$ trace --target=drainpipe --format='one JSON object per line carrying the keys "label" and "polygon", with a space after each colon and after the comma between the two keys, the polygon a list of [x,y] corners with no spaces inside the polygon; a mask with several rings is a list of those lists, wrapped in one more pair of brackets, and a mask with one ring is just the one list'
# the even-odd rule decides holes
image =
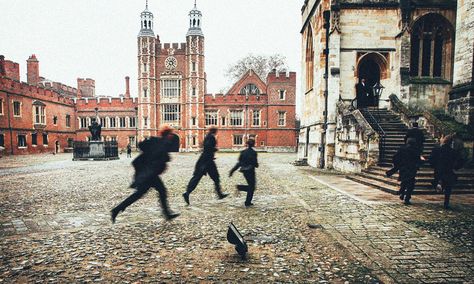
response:
{"label": "drainpipe", "polygon": [[14,154],[13,146],[14,148],[13,141],[13,135],[11,123],[11,118],[10,101],[10,93],[6,92],[7,94],[7,102],[8,120],[8,124],[10,135],[10,141],[11,151],[11,155],[15,155]]}
{"label": "drainpipe", "polygon": [[320,168],[324,169],[325,167],[326,138],[328,119],[328,84],[329,62],[329,47],[330,25],[330,10],[325,10],[323,13],[324,23],[324,27],[326,34],[326,46],[324,51],[325,57],[325,70],[324,77],[325,81],[324,100],[324,119],[323,130],[321,134],[321,151],[319,164]]}

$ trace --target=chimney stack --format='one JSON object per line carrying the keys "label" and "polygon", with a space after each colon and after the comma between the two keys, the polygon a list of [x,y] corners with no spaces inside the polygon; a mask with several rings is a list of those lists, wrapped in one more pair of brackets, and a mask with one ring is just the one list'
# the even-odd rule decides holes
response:
{"label": "chimney stack", "polygon": [[32,85],[36,85],[40,82],[39,67],[39,62],[36,57],[34,53],[33,55],[31,55],[27,61],[27,83]]}
{"label": "chimney stack", "polygon": [[125,94],[125,98],[130,98],[130,77],[128,76],[125,77],[126,89]]}

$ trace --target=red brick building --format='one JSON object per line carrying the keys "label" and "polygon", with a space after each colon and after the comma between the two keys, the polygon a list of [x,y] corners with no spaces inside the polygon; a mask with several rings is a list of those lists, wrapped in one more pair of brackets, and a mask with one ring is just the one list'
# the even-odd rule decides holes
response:
{"label": "red brick building", "polygon": [[210,95],[206,93],[207,79],[205,69],[205,39],[202,30],[202,14],[195,5],[189,14],[189,26],[185,43],[161,43],[159,36],[155,37],[153,15],[147,8],[141,14],[141,27],[138,37],[138,109],[139,139],[156,135],[160,124],[168,124],[174,127],[180,137],[180,148],[184,151],[193,151],[199,149],[207,128],[211,126],[218,126],[220,130],[218,136],[220,148],[234,149],[242,148],[249,137],[257,138],[257,146],[267,150],[295,150],[296,142],[295,111],[295,95],[296,73],[282,74],[269,73],[265,83],[251,70],[238,82],[231,89],[227,94]]}
{"label": "red brick building", "polygon": [[21,154],[45,152],[60,152],[71,149],[73,140],[90,140],[88,126],[98,117],[102,126],[102,139],[118,141],[120,150],[147,137],[156,136],[160,124],[168,124],[175,128],[180,138],[180,150],[185,151],[198,151],[208,127],[215,126],[219,127],[218,142],[221,149],[237,150],[243,148],[247,139],[255,138],[259,149],[270,151],[294,151],[296,147],[295,102],[296,73],[269,73],[264,83],[251,69],[225,94],[210,95],[206,93],[207,81],[205,70],[204,36],[201,29],[202,15],[195,5],[189,14],[189,28],[184,43],[161,43],[159,36],[155,36],[153,30],[153,15],[147,8],[141,14],[141,27],[138,37],[138,98],[131,98],[129,77],[125,77],[125,94],[115,97],[100,97],[95,94],[95,80],[88,78],[77,78],[77,88],[41,77],[38,59],[33,54],[27,61],[27,82],[20,82],[20,69],[19,64],[0,57],[0,147],[5,148],[3,154]]}

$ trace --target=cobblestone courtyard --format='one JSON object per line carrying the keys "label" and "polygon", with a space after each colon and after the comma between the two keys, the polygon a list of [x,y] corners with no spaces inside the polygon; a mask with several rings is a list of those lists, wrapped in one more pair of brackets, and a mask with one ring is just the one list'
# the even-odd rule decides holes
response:
{"label": "cobblestone courtyard", "polygon": [[[474,283],[473,231],[474,205],[471,197],[453,197],[453,211],[442,211],[439,197],[415,196],[412,207],[403,206],[395,196],[377,191],[355,191],[355,185],[339,176],[292,166],[295,154],[259,154],[261,167],[257,170],[258,182],[253,207],[246,209],[243,205],[245,196],[236,194],[235,185],[244,180],[238,172],[230,179],[226,175],[237,159],[237,154],[219,154],[216,160],[220,170],[224,191],[232,194],[225,200],[216,200],[210,178],[205,177],[191,197],[191,206],[186,206],[181,195],[189,179],[198,156],[194,154],[175,154],[163,179],[169,191],[171,207],[182,215],[169,223],[163,220],[154,190],[118,216],[116,225],[111,225],[109,210],[132,192],[128,187],[132,176],[131,160],[122,156],[121,160],[106,162],[72,162],[69,154],[52,156],[6,157],[0,159],[0,283],[65,283],[110,282],[133,283],[226,282],[253,283],[276,282],[325,283]],[[245,261],[240,259],[226,239],[226,226],[232,220],[249,243],[249,258]]]}

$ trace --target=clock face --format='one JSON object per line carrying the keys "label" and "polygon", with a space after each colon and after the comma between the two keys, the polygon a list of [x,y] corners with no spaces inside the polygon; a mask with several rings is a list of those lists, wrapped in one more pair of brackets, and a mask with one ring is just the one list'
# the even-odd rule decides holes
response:
{"label": "clock face", "polygon": [[175,58],[176,57],[170,56],[166,58],[165,63],[165,67],[169,70],[175,69],[177,66],[177,59]]}

